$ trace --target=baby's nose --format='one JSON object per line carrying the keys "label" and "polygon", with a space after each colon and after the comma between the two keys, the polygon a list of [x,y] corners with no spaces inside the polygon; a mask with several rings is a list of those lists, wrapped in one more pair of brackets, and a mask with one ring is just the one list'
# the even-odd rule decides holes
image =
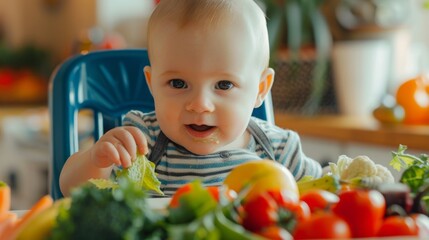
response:
{"label": "baby's nose", "polygon": [[215,108],[213,102],[210,98],[210,97],[205,94],[201,93],[193,96],[189,101],[186,106],[186,110],[189,111],[199,113],[209,112],[213,112]]}

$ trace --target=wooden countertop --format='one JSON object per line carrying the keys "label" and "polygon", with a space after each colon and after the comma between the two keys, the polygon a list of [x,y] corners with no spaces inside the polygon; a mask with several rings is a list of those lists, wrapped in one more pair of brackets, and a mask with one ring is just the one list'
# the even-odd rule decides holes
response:
{"label": "wooden countertop", "polygon": [[418,150],[429,151],[429,125],[423,126],[389,125],[383,125],[376,121],[372,116],[360,117],[356,117],[336,115],[306,116],[291,115],[286,113],[276,112],[275,117],[276,124],[281,127],[291,129],[297,131],[302,136],[308,136],[332,140],[347,142],[354,142],[386,146],[397,147],[401,144],[406,145],[409,149]]}

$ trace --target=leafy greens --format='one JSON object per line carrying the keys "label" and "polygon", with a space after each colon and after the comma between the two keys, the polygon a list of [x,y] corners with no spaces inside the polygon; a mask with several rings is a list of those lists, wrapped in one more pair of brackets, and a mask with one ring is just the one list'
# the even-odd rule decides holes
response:
{"label": "leafy greens", "polygon": [[427,154],[422,154],[419,156],[413,156],[415,155],[405,153],[408,147],[404,145],[400,145],[397,151],[392,153],[393,157],[389,165],[398,171],[404,170],[401,176],[400,182],[407,184],[410,188],[413,194],[417,194],[421,189],[429,184],[429,163]]}
{"label": "leafy greens", "polygon": [[110,188],[114,189],[118,187],[118,180],[123,178],[127,178],[134,182],[141,188],[155,193],[160,195],[164,195],[160,188],[160,181],[157,179],[155,171],[155,164],[147,159],[144,155],[139,154],[133,163],[131,167],[123,169],[119,169],[114,172],[116,176],[113,180],[99,179],[92,179],[89,181],[98,187],[98,188],[103,189]]}

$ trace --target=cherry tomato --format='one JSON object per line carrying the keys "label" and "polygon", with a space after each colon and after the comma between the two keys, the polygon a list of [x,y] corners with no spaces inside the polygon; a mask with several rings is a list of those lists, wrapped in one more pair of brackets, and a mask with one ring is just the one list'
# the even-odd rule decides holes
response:
{"label": "cherry tomato", "polygon": [[292,209],[292,211],[295,215],[298,222],[302,221],[307,220],[310,218],[311,214],[311,210],[307,203],[303,201],[300,201],[298,205],[297,205],[295,209]]}
{"label": "cherry tomato", "polygon": [[382,194],[376,190],[356,189],[339,192],[339,202],[332,208],[333,212],[344,219],[350,227],[353,238],[375,237],[383,221],[385,210],[385,200]]}
{"label": "cherry tomato", "polygon": [[396,93],[396,97],[397,103],[401,105],[404,109],[405,113],[404,124],[429,124],[429,84],[427,79],[423,76],[419,76],[408,80],[399,85]]}
{"label": "cherry tomato", "polygon": [[263,228],[271,226],[276,224],[278,220],[278,216],[277,211],[278,207],[275,201],[265,192],[256,196],[243,204],[242,221],[242,225],[247,229],[255,232],[260,230]]}
{"label": "cherry tomato", "polygon": [[[286,211],[290,211],[291,212],[295,215],[295,219],[299,221],[301,221],[310,217],[311,212],[309,206],[304,202],[300,201],[298,195],[291,191],[286,189],[282,189],[284,190],[273,190],[267,191],[268,195],[272,197],[275,201],[277,203],[278,207]],[[289,221],[289,218],[286,217],[286,219],[279,219],[279,221],[285,221],[283,220]],[[278,217],[282,218],[282,216]]]}
{"label": "cherry tomato", "polygon": [[311,215],[311,217],[307,220],[299,223],[293,233],[294,239],[347,239],[351,238],[351,231],[349,226],[346,221],[332,212],[326,211],[319,211]]}
{"label": "cherry tomato", "polygon": [[311,190],[305,193],[300,196],[300,200],[305,202],[307,203],[309,207],[311,212],[313,213],[318,210],[325,210],[329,208],[335,204],[339,202],[339,197],[335,194],[331,192],[325,190],[319,189],[314,189],[316,190]]}
{"label": "cherry tomato", "polygon": [[275,225],[272,225],[265,228],[264,228],[257,232],[254,232],[258,235],[263,237],[267,239],[274,240],[288,240],[292,239],[292,237],[290,233],[285,229],[279,226]]}
{"label": "cherry tomato", "polygon": [[418,230],[418,226],[416,222],[413,218],[409,216],[404,216],[396,215],[394,216],[390,216],[386,218],[383,222],[377,235],[382,237],[393,236],[418,236],[419,231]]}
{"label": "cherry tomato", "polygon": [[286,189],[282,189],[284,190],[271,190],[267,191],[268,195],[275,200],[277,204],[281,207],[287,208],[296,206],[299,202],[299,199],[297,194],[296,193]]}

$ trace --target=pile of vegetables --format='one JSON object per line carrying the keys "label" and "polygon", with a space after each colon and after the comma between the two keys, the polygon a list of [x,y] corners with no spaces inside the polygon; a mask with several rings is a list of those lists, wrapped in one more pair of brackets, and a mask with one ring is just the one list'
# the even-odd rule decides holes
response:
{"label": "pile of vegetables", "polygon": [[71,199],[71,205],[60,209],[58,215],[56,224],[52,232],[48,239],[56,239],[60,240],[75,239],[164,239],[165,233],[161,226],[163,222],[163,216],[154,210],[149,208],[148,204],[146,203],[147,193],[140,188],[135,182],[122,179],[118,181],[118,186],[115,190],[105,189],[100,189],[91,183],[74,190]]}
{"label": "pile of vegetables", "polygon": [[[241,172],[235,171],[222,186],[205,186],[198,180],[185,184],[175,192],[164,211],[150,208],[148,202],[154,193],[162,195],[153,167],[145,157],[140,156],[129,169],[118,169],[111,180],[94,179],[74,190],[70,198],[66,198],[53,202],[49,196],[44,197],[22,217],[7,218],[10,206],[10,188],[8,194],[6,184],[0,184],[0,239],[180,239],[304,239],[339,238],[343,239],[392,236],[425,237],[429,235],[428,201],[429,197],[429,165],[427,155],[415,156],[405,153],[407,147],[401,145],[397,151],[392,152],[393,158],[390,164],[393,168],[403,172],[400,181],[395,183],[389,170],[363,155],[353,158],[340,156],[338,162],[330,166],[332,171],[319,179],[305,179],[296,183],[291,176],[281,165],[272,161],[253,161],[251,169],[243,163]],[[278,183],[272,183],[274,173],[279,179]],[[235,183],[240,180],[239,188]]]}
{"label": "pile of vegetables", "polygon": [[[33,229],[33,223],[39,221],[38,215],[49,210],[53,205],[53,199],[48,195],[44,196],[37,201],[24,215],[20,216],[19,217],[17,213],[10,210],[11,204],[11,190],[9,186],[5,183],[0,181],[0,239],[5,240],[10,240],[29,239],[21,235],[29,236],[33,239],[37,239],[40,234],[45,235],[43,234],[51,231],[52,227],[52,221],[47,223],[47,225],[37,229],[37,231],[30,235],[26,235],[27,230]],[[55,219],[56,215],[52,218]]]}

